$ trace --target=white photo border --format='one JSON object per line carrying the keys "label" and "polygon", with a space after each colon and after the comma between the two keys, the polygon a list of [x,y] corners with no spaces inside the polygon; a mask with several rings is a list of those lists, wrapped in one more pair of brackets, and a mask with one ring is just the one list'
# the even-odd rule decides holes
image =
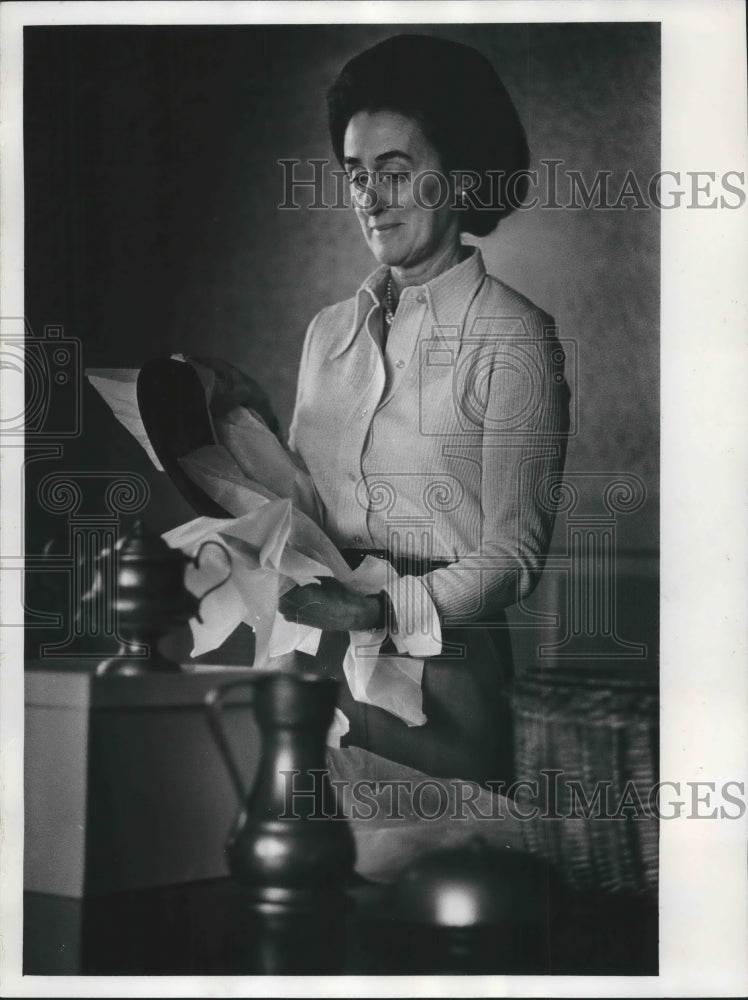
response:
{"label": "white photo border", "polygon": [[[738,211],[677,209],[661,213],[661,627],[662,777],[674,780],[746,781],[748,680],[745,655],[746,463],[745,401],[748,396],[746,263],[748,247],[748,209]],[[272,979],[99,977],[22,977],[21,966],[23,700],[22,629],[1,630],[0,729],[2,836],[0,840],[0,993],[5,996],[226,996],[260,992],[269,996],[537,996],[739,996],[748,993],[748,913],[746,881],[747,817],[699,822],[683,818],[661,823],[660,902],[660,973],[658,977],[421,977]],[[662,27],[662,169],[726,172],[747,170],[745,8],[740,0],[511,0],[484,3],[122,2],[3,3],[0,9],[0,300],[4,316],[24,315],[23,257],[22,30],[29,24],[190,24],[313,23],[658,21]],[[12,489],[15,460],[3,462],[0,552],[22,552],[20,498]],[[18,598],[6,574],[0,573],[0,602],[15,621]],[[4,412],[20,412],[17,399],[3,395]]]}

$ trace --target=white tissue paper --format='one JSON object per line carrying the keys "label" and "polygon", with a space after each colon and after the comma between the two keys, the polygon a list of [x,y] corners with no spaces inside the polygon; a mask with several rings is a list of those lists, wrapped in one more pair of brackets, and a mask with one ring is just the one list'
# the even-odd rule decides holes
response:
{"label": "white tissue paper", "polygon": [[310,475],[299,458],[286,450],[278,439],[260,419],[244,407],[237,407],[215,422],[216,438],[234,460],[245,477],[253,483],[259,483],[278,497],[290,498],[298,509],[318,521],[321,513]]}
{"label": "white tissue paper", "polygon": [[[321,509],[312,480],[299,458],[287,451],[260,418],[242,406],[212,422],[217,444],[198,449],[180,460],[180,465],[192,481],[233,516],[225,519],[199,517],[164,534],[166,542],[194,558],[205,542],[215,542],[202,550],[198,566],[187,569],[186,586],[199,597],[228,576],[228,580],[201,601],[200,620],[190,620],[196,657],[220,646],[242,621],[255,631],[255,666],[272,670],[274,660],[295,650],[316,654],[320,637],[319,630],[287,621],[278,612],[279,598],[293,586],[311,584],[328,575],[364,593],[377,592],[398,579],[390,564],[370,556],[352,573],[339,551],[320,526]],[[381,655],[380,648],[389,636],[385,630],[352,633],[343,668],[354,699],[386,709],[412,727],[427,722],[422,710],[423,659],[408,655],[412,641],[395,633],[392,638],[400,655]],[[85,373],[123,425],[138,439],[157,468],[161,469],[140,419],[136,395],[137,370],[127,369],[89,370]],[[173,358],[193,365],[210,401],[215,383],[214,372],[177,354]],[[328,745],[336,747],[349,725],[339,709],[328,737]],[[226,548],[231,558],[230,575],[226,555],[218,545]]]}
{"label": "white tissue paper", "polygon": [[[422,709],[422,679],[425,661],[405,655],[381,655],[380,649],[388,637],[387,630],[350,632],[350,643],[343,664],[345,674],[355,700],[381,707],[400,718],[409,726],[421,726],[427,721]],[[389,563],[368,555],[348,581],[349,586],[365,594],[381,591],[392,578],[394,571]],[[396,647],[401,654],[405,651],[394,636]]]}
{"label": "white tissue paper", "polygon": [[164,471],[150,443],[141,419],[137,401],[137,369],[86,369],[85,373],[91,384],[109,406],[117,419],[136,439],[144,449],[157,470]]}

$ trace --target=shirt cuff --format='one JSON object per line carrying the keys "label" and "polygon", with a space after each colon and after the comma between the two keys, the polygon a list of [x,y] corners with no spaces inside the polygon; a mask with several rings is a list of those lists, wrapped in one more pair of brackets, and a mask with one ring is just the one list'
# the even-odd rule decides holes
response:
{"label": "shirt cuff", "polygon": [[390,635],[398,651],[414,657],[423,658],[438,656],[442,650],[442,637],[439,616],[429,591],[420,578],[411,576],[404,576],[388,582],[383,588],[391,603],[395,621],[390,622]]}

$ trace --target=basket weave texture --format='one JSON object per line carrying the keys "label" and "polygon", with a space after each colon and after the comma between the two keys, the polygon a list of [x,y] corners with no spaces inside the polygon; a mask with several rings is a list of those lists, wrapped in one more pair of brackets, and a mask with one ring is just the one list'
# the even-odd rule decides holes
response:
{"label": "basket weave texture", "polygon": [[527,847],[552,861],[569,885],[578,890],[625,891],[648,894],[657,892],[658,864],[658,822],[651,793],[658,776],[658,687],[656,674],[639,666],[627,670],[596,668],[534,670],[517,678],[513,696],[517,779],[531,783],[531,788],[519,788],[515,799],[526,815],[535,807],[536,816],[524,824]]}

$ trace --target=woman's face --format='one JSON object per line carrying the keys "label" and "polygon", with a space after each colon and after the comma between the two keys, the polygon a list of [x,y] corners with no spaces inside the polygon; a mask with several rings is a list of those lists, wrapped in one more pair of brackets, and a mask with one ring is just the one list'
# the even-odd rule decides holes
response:
{"label": "woman's face", "polygon": [[354,207],[367,243],[379,263],[402,269],[422,269],[459,246],[459,228],[456,214],[452,209],[454,192],[451,180],[445,175],[437,152],[415,121],[398,113],[383,111],[360,111],[350,119],[344,138],[344,164],[350,178]]}

